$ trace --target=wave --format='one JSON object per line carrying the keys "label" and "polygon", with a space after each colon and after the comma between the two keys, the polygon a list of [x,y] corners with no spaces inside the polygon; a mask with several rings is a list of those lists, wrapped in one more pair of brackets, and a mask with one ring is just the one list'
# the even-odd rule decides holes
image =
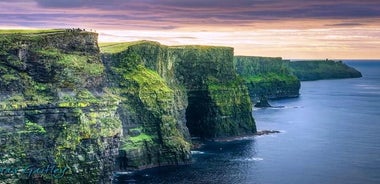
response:
{"label": "wave", "polygon": [[258,108],[254,107],[256,108],[253,108],[253,112],[254,111],[269,109],[277,110],[280,109],[290,109],[303,108],[303,106],[271,106],[273,107]]}
{"label": "wave", "polygon": [[283,133],[287,133],[287,131],[283,130],[279,130],[279,132],[283,134]]}
{"label": "wave", "polygon": [[370,85],[364,84],[360,84],[355,86],[359,87],[363,89],[376,90],[380,89],[380,86],[376,85]]}
{"label": "wave", "polygon": [[244,158],[238,159],[234,159],[231,161],[246,162],[259,161],[263,161],[264,159],[260,157],[253,157],[249,158]]}
{"label": "wave", "polygon": [[[303,106],[285,106],[279,105],[281,106],[275,106],[269,107],[266,109],[290,109],[303,108]],[[257,108],[260,109],[264,109],[262,108]]]}
{"label": "wave", "polygon": [[134,172],[122,171],[117,171],[113,173],[116,175],[130,175],[134,174]]}
{"label": "wave", "polygon": [[191,151],[191,154],[205,154],[205,152],[199,151]]}
{"label": "wave", "polygon": [[376,86],[371,86],[363,88],[365,89],[372,90],[376,90],[380,89],[380,87]]}
{"label": "wave", "polygon": [[359,94],[368,94],[373,95],[380,94],[380,91],[362,91],[364,92],[359,92]]}

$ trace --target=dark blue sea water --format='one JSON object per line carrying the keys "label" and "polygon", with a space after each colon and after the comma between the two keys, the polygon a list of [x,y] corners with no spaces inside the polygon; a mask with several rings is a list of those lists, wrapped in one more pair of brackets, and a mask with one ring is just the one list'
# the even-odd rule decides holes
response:
{"label": "dark blue sea water", "polygon": [[268,129],[281,130],[282,133],[223,143],[211,143],[199,150],[194,151],[193,158],[193,164],[185,166],[157,168],[136,173],[133,177],[120,177],[119,183],[150,183],[175,184],[179,183],[242,184],[380,184],[380,62],[360,62],[346,61],[346,63],[362,72],[363,78],[354,79],[326,80],[307,82],[302,82],[301,98],[272,101],[272,105],[285,107],[280,108],[254,109],[253,113],[259,129]]}

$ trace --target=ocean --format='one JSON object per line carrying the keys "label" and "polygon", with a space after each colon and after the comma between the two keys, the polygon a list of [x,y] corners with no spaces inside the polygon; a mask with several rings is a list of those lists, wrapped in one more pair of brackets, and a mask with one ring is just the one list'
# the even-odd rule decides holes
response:
{"label": "ocean", "polygon": [[316,184],[380,184],[380,61],[343,61],[348,65],[352,66],[362,72],[362,78],[302,82],[301,96],[297,98],[278,100],[269,102],[275,107],[261,109],[255,108],[253,112],[257,126],[259,130],[280,130],[281,133],[255,137],[248,137],[241,140],[219,143],[209,143],[200,149],[193,151],[193,164],[183,166],[173,166],[150,169],[114,178],[116,183],[120,183],[188,184],[192,183],[199,184]]}

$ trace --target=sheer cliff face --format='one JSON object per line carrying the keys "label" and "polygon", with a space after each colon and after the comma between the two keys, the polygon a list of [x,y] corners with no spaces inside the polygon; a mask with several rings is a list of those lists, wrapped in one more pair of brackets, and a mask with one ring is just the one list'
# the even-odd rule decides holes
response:
{"label": "sheer cliff face", "polygon": [[80,181],[91,183],[109,183],[114,170],[138,169],[162,165],[186,163],[190,161],[190,132],[195,136],[206,138],[222,137],[254,133],[256,129],[251,113],[251,105],[247,90],[233,69],[233,52],[232,48],[192,46],[171,48],[155,42],[144,42],[118,44],[105,46],[105,52],[100,54],[97,44],[97,34],[76,30],[61,30],[49,32],[30,34],[2,34],[0,40],[0,168],[43,168],[55,166],[65,172],[62,177],[57,178],[50,174],[35,174],[30,177],[25,173],[0,175],[0,179],[6,183],[33,182],[76,183]]}
{"label": "sheer cliff face", "polygon": [[233,49],[225,47],[185,46],[183,47],[171,47],[169,54],[174,62],[175,75],[179,82],[185,86],[187,92],[189,104],[186,111],[187,125],[192,135],[203,138],[213,138],[233,136],[256,133],[256,128],[255,123],[252,117],[251,112],[252,105],[249,99],[248,92],[246,87],[241,79],[237,77],[233,64]]}
{"label": "sheer cliff face", "polygon": [[118,51],[110,50],[112,45],[107,47],[110,51],[105,51],[103,58],[105,64],[108,71],[109,89],[119,96],[121,100],[119,112],[122,121],[124,135],[121,142],[121,154],[118,160],[118,166],[121,169],[136,168],[142,168],[162,165],[186,163],[190,161],[190,136],[186,127],[185,112],[187,101],[184,90],[173,82],[172,67],[168,62],[167,57],[167,47],[158,44],[154,42],[142,42],[137,44],[121,43],[120,47],[126,46]]}
{"label": "sheer cliff face", "polygon": [[256,101],[263,96],[270,99],[297,97],[299,96],[300,82],[296,76],[291,72],[289,65],[290,61],[282,60],[282,58],[259,57],[249,56],[234,56],[234,64],[236,68],[238,74],[243,77],[249,90],[250,97],[255,101]]}
{"label": "sheer cliff face", "polygon": [[58,179],[50,174],[32,174],[31,177],[20,170],[17,174],[1,175],[1,180],[8,183],[26,182],[32,180],[36,182],[75,183],[79,181],[87,181],[91,183],[105,182],[109,181],[114,165],[114,159],[118,153],[120,136],[122,133],[121,122],[117,113],[118,99],[107,93],[102,88],[105,73],[96,41],[97,35],[93,33],[66,31],[58,31],[51,33],[31,34],[23,35],[17,34],[1,35],[0,42],[0,100],[0,162],[2,168],[10,168],[25,169],[32,165],[35,169],[53,166],[66,170],[63,177]]}
{"label": "sheer cliff face", "polygon": [[[144,42],[126,43],[105,45],[102,49],[106,52],[105,57],[109,58],[109,61],[127,61],[127,63],[138,60],[138,70],[144,70],[156,72],[164,82],[165,85],[173,91],[175,102],[172,106],[176,111],[173,115],[177,121],[177,125],[186,139],[189,139],[187,128],[193,136],[198,136],[204,138],[224,137],[256,133],[255,124],[251,114],[251,105],[246,87],[242,81],[237,76],[233,66],[233,48],[198,46],[169,47],[153,42]],[[129,58],[133,54],[137,59]]]}

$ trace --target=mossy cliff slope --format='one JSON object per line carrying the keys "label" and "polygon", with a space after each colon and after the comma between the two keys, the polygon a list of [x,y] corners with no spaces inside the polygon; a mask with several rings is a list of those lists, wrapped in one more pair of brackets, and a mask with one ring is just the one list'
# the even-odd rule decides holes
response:
{"label": "mossy cliff slope", "polygon": [[290,70],[289,65],[289,61],[285,60],[282,60],[282,58],[260,57],[250,56],[234,56],[234,64],[236,68],[238,74],[243,78],[245,82],[248,87],[250,96],[254,101],[258,101],[261,97],[265,97],[271,99],[294,97],[299,97],[300,82],[294,74]]}
{"label": "mossy cliff slope", "polygon": [[152,71],[159,75],[165,83],[169,89],[173,90],[175,103],[171,105],[178,113],[172,114],[178,121],[176,126],[182,131],[184,136],[188,139],[186,124],[190,132],[194,136],[198,136],[204,138],[211,138],[232,136],[255,133],[256,129],[254,121],[251,115],[251,105],[246,87],[243,85],[242,80],[238,78],[233,68],[233,49],[221,47],[195,46],[168,47],[155,42],[143,41],[137,42],[113,44],[104,44],[102,47],[105,59],[111,62],[117,60],[119,61],[126,60],[134,66],[135,59],[128,57],[135,56],[141,69]]}
{"label": "mossy cliff slope", "polygon": [[188,106],[186,111],[187,125],[191,135],[206,138],[213,138],[235,136],[256,133],[256,128],[255,123],[251,115],[252,105],[249,98],[248,91],[242,80],[237,75],[233,65],[233,48],[225,47],[191,46],[179,46],[177,47],[171,47],[169,51],[169,60],[173,61],[174,65],[176,79],[185,86],[188,98]]}
{"label": "mossy cliff slope", "polygon": [[118,160],[118,165],[120,169],[137,168],[142,168],[163,165],[187,163],[190,159],[190,136],[186,127],[185,110],[187,105],[187,101],[184,90],[177,85],[173,80],[173,70],[167,59],[167,47],[161,45],[155,42],[136,42],[132,43],[122,43],[103,45],[103,60],[107,69],[110,90],[121,98],[119,113],[123,123],[124,136],[123,136],[120,149],[121,154]]}
{"label": "mossy cliff slope", "polygon": [[[1,173],[0,181],[6,183],[79,183],[83,181],[90,183],[106,183],[110,181],[111,173],[114,168],[114,159],[118,153],[119,141],[122,133],[121,122],[117,116],[118,99],[103,89],[105,70],[100,58],[99,50],[97,44],[97,34],[76,30],[62,30],[58,31],[28,34],[2,34],[0,40],[0,167],[4,168],[13,169],[13,172]],[[53,174],[40,171],[36,173],[26,174],[22,170],[31,166],[35,169],[55,166],[62,169],[66,169],[60,178]]]}
{"label": "mossy cliff slope", "polygon": [[302,81],[316,80],[327,79],[331,79],[352,78],[358,78],[362,77],[362,74],[354,68],[350,67],[341,61],[323,60],[318,60],[316,61],[298,61],[290,62],[290,66],[295,75]]}

